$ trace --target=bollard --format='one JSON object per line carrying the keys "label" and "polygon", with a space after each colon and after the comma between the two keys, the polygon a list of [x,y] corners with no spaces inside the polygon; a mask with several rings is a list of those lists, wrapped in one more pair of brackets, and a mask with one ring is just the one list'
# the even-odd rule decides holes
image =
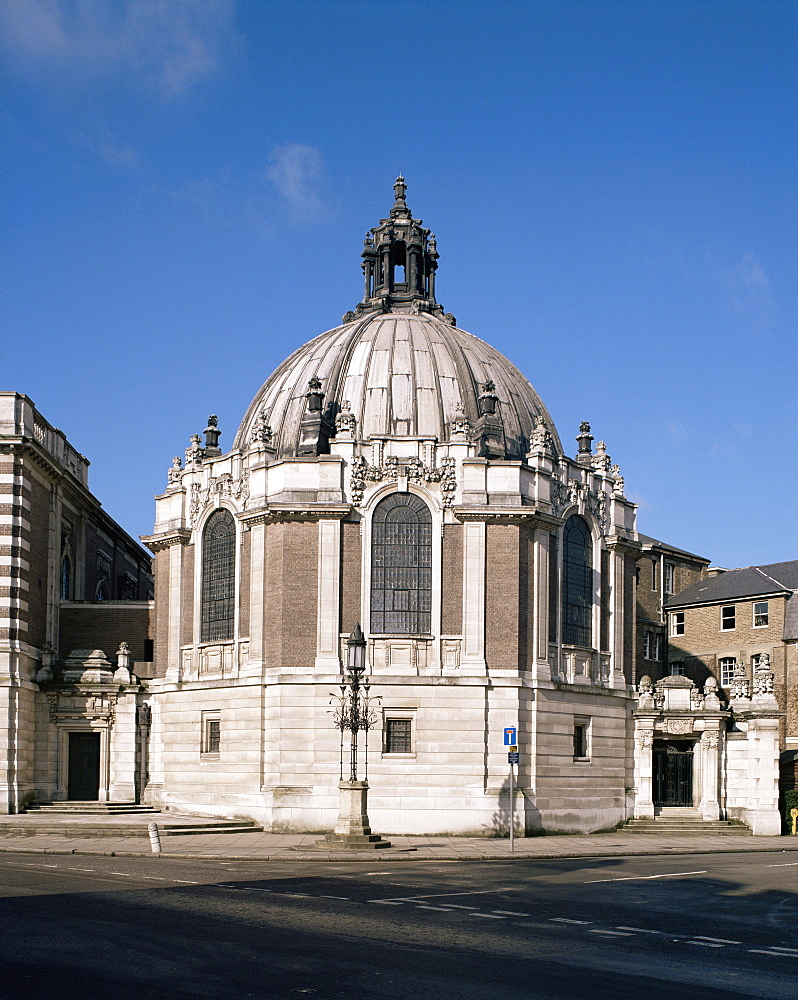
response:
{"label": "bollard", "polygon": [[798,819],[798,808],[791,808],[790,813],[792,820],[792,835],[796,835],[796,826]]}
{"label": "bollard", "polygon": [[152,822],[148,824],[148,829],[152,852],[154,854],[161,854],[161,848],[160,837],[157,823]]}

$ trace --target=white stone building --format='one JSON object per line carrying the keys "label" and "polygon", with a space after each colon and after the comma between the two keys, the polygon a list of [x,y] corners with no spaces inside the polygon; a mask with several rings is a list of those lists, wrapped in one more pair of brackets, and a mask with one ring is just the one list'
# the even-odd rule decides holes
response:
{"label": "white stone building", "polygon": [[[507,831],[510,801],[505,728],[517,729],[519,757],[514,806],[518,832],[600,830],[654,812],[651,733],[675,710],[685,734],[715,731],[731,719],[709,696],[636,690],[636,563],[642,549],[620,471],[582,423],[575,458],[567,456],[546,408],[523,374],[489,345],[461,329],[435,300],[436,239],[408,210],[400,177],[390,215],[368,234],[363,251],[364,298],[340,325],[300,347],[268,378],[250,406],[228,451],[221,450],[215,417],[171,468],[147,544],[155,556],[154,670],[137,688],[138,725],[131,728],[141,799],[165,808],[214,816],[248,816],[272,830],[329,831],[336,822],[343,747],[332,715],[350,632],[362,625],[376,720],[368,743],[369,819],[380,833],[496,834]],[[693,803],[707,819],[723,814],[716,798],[724,763],[704,737]],[[777,762],[762,758],[765,778]]]}

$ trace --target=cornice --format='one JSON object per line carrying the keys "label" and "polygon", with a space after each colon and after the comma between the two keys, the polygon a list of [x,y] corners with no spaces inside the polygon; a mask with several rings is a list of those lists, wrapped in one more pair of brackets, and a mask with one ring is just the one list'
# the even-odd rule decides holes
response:
{"label": "cornice", "polygon": [[140,536],[142,542],[151,552],[156,553],[177,544],[185,545],[189,544],[191,536],[191,531],[186,528],[177,528],[172,530],[148,536]]}
{"label": "cornice", "polygon": [[554,527],[559,526],[563,523],[563,518],[535,507],[505,507],[489,506],[467,507],[460,507],[452,508],[453,515],[460,521],[490,521],[498,523],[509,523],[528,524],[535,523]]}
{"label": "cornice", "polygon": [[236,515],[237,519],[247,527],[264,524],[293,521],[345,520],[351,513],[353,508],[349,504],[338,505],[316,504],[302,504],[300,505],[272,505],[258,510],[241,512]]}

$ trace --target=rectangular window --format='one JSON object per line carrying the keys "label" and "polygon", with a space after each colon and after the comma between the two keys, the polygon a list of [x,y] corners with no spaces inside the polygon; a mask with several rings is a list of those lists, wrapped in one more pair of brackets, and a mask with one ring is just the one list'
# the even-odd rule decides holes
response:
{"label": "rectangular window", "polygon": [[220,753],[221,727],[220,715],[217,713],[203,713],[202,722],[201,752],[202,756],[218,758]]}
{"label": "rectangular window", "polygon": [[644,658],[648,660],[652,660],[656,661],[660,660],[660,654],[661,638],[659,632],[646,631],[644,637]]}
{"label": "rectangular window", "polygon": [[680,636],[685,634],[685,612],[675,612],[670,614],[670,632],[671,636]]}
{"label": "rectangular window", "polygon": [[657,560],[651,560],[651,589],[655,591],[658,590],[658,583]]}
{"label": "rectangular window", "polygon": [[573,754],[574,760],[586,760],[590,758],[590,719],[582,717],[575,717],[574,721],[573,740]]}
{"label": "rectangular window", "polygon": [[683,676],[685,673],[685,668],[683,662],[672,662],[669,667],[669,672],[671,676]]}
{"label": "rectangular window", "polygon": [[721,608],[721,631],[734,630],[736,627],[736,610],[735,606],[725,606]]}
{"label": "rectangular window", "polygon": [[720,681],[722,687],[726,688],[731,685],[733,679],[735,667],[737,662],[735,657],[723,657],[719,659],[720,675],[721,673]]}
{"label": "rectangular window", "polygon": [[763,601],[761,602],[755,602],[753,606],[753,628],[766,627],[769,623],[769,616],[768,601]]}
{"label": "rectangular window", "polygon": [[664,589],[666,594],[671,594],[675,593],[675,565],[666,563],[664,569]]}
{"label": "rectangular window", "polygon": [[396,718],[387,716],[384,721],[384,754],[401,755],[413,755],[413,720],[409,717]]}

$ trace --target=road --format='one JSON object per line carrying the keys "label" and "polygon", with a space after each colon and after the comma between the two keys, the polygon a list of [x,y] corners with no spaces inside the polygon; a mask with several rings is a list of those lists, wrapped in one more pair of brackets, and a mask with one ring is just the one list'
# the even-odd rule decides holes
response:
{"label": "road", "polygon": [[786,852],[663,857],[458,863],[403,861],[263,863],[18,854],[0,854],[0,994],[10,1000],[74,1000],[102,996],[116,1000],[308,998],[312,1000],[525,1000],[604,1000],[641,997],[650,1000],[793,999],[798,993],[798,860]]}

